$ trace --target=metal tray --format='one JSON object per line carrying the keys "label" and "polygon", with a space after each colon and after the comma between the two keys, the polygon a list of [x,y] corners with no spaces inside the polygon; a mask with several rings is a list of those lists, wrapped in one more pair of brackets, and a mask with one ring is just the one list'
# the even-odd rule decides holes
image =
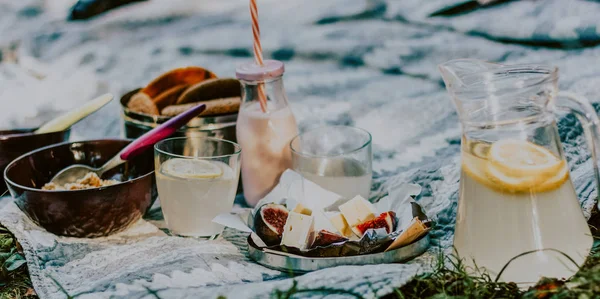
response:
{"label": "metal tray", "polygon": [[340,257],[328,257],[324,258],[302,257],[289,256],[263,251],[248,236],[248,252],[251,259],[268,268],[285,272],[289,272],[301,274],[326,268],[347,265],[360,265],[375,264],[398,263],[405,262],[414,258],[425,252],[429,246],[429,234],[427,234],[416,241],[406,246],[390,251],[371,254]]}

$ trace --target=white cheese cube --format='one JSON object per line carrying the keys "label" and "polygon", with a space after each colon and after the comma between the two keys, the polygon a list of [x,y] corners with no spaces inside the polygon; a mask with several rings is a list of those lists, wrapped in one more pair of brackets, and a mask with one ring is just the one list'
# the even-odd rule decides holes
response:
{"label": "white cheese cube", "polygon": [[310,216],[312,215],[312,210],[306,207],[300,203],[298,203],[293,210],[293,212],[294,212]]}
{"label": "white cheese cube", "polygon": [[335,233],[337,232],[337,228],[333,226],[333,225],[329,219],[328,214],[331,212],[327,212],[316,210],[311,214],[314,218],[314,228],[317,233],[322,230],[325,230],[330,232]]}
{"label": "white cheese cube", "polygon": [[375,218],[377,213],[374,206],[369,201],[365,199],[360,196],[357,196],[345,203],[339,206],[339,209],[342,214],[350,227],[353,227],[365,221],[370,220]]}
{"label": "white cheese cube", "polygon": [[349,238],[352,237],[352,230],[351,228],[344,217],[341,213],[336,213],[329,217],[329,220],[339,233],[345,237]]}
{"label": "white cheese cube", "polygon": [[314,226],[314,217],[294,212],[289,212],[284,229],[281,244],[286,246],[299,248],[301,250],[309,249],[315,239]]}

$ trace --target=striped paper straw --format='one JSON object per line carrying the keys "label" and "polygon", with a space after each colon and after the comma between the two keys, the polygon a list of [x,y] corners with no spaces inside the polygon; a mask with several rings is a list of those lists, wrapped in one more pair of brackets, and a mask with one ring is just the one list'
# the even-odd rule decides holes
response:
{"label": "striped paper straw", "polygon": [[[252,21],[252,27],[254,43],[254,52],[256,63],[261,66],[265,65],[264,64],[262,53],[262,49],[260,41],[260,33],[258,17],[258,11],[257,7],[256,0],[250,0],[250,10]],[[263,112],[267,112],[267,100],[265,88],[263,83],[258,83],[258,91],[259,101],[261,108]]]}

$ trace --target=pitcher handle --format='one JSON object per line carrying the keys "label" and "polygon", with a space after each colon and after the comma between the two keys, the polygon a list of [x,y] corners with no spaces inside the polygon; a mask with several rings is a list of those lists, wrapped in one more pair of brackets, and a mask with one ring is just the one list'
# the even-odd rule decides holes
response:
{"label": "pitcher handle", "polygon": [[[598,165],[598,158],[600,155],[599,149],[600,135],[600,120],[594,108],[590,103],[588,99],[580,95],[575,94],[571,92],[561,91],[557,94],[556,100],[567,99],[568,101],[561,102],[554,105],[558,110],[566,111],[575,115],[581,124],[586,138],[587,144],[591,152],[593,164],[594,173],[596,181],[597,190],[597,194],[600,194],[600,173]],[[599,201],[596,205],[600,205]]]}

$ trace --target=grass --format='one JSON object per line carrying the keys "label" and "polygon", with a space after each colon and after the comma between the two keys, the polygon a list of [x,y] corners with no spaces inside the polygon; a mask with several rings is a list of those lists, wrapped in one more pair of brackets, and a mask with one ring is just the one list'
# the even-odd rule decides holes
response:
{"label": "grass", "polygon": [[25,298],[37,298],[31,284],[26,265],[20,247],[12,235],[7,230],[0,226],[0,299]]}
{"label": "grass", "polygon": [[[496,278],[475,269],[470,269],[453,256],[439,256],[434,266],[434,271],[430,273],[424,273],[414,278],[411,282],[396,290],[389,298],[497,298],[550,298],[554,299],[567,298],[575,298],[579,299],[590,298],[600,298],[600,254],[599,250],[594,250],[578,273],[568,281],[564,281],[551,278],[545,278],[539,281],[535,286],[525,290],[519,289],[515,283],[496,282]],[[468,272],[472,273],[474,271],[479,274],[470,276]],[[448,263],[452,267],[447,267]]]}
{"label": "grass", "polygon": [[[417,276],[407,284],[397,289],[384,298],[400,298],[404,299],[423,298],[441,299],[452,298],[516,298],[539,299],[577,299],[600,298],[600,250],[596,248],[577,274],[568,281],[564,281],[548,278],[543,279],[535,286],[527,290],[521,290],[513,283],[495,282],[495,278],[477,269],[470,269],[454,256],[439,255],[433,266],[434,271]],[[0,299],[26,298],[28,299],[37,298],[31,284],[19,245],[11,234],[5,229],[0,227],[0,293]],[[295,280],[291,287],[286,290],[273,290],[271,298],[283,299],[294,298],[309,294],[326,296],[335,294],[345,296],[349,298],[361,298],[360,294],[351,291],[332,288],[323,288],[313,289],[300,287]],[[155,298],[160,298],[157,294],[153,294]],[[475,275],[466,274],[475,272]]]}

